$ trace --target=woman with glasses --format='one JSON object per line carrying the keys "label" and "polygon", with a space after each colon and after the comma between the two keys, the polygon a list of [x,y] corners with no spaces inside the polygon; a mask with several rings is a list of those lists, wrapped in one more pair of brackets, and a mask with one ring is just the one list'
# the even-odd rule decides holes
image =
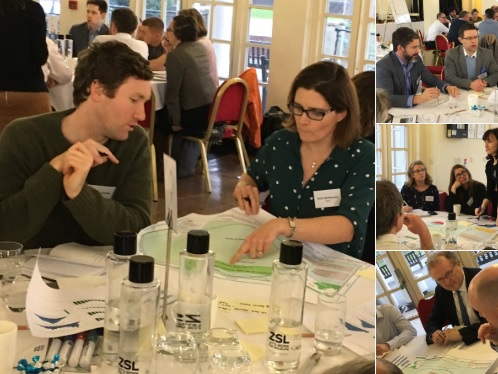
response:
{"label": "woman with glasses", "polygon": [[361,257],[364,244],[367,219],[374,200],[374,144],[361,138],[360,114],[356,92],[346,70],[338,64],[326,60],[304,68],[293,81],[288,98],[288,107],[292,116],[284,129],[273,133],[267,140],[234,190],[233,195],[241,209],[248,214],[257,214],[259,210],[259,193],[269,191],[269,211],[278,218],[271,219],[248,236],[231,260],[232,264],[246,254],[253,258],[260,257],[269,252],[273,241],[278,236],[325,244],[334,249],[355,257]]}
{"label": "woman with glasses", "polygon": [[460,164],[457,164],[452,167],[450,175],[450,180],[448,188],[449,193],[444,203],[445,210],[449,212],[453,212],[453,204],[461,204],[461,213],[470,215],[474,215],[476,208],[480,207],[486,195],[486,189],[483,183],[473,180],[470,171],[464,166]]}
{"label": "woman with glasses", "polygon": [[486,211],[488,204],[493,203],[493,216],[497,215],[497,225],[498,223],[498,216],[497,212],[498,194],[497,190],[498,184],[498,128],[488,129],[484,134],[482,138],[485,143],[485,148],[488,160],[485,167],[485,171],[487,180],[486,191],[486,195],[480,207],[475,209],[475,214],[479,216],[483,215]]}
{"label": "woman with glasses", "polygon": [[403,211],[408,212],[414,209],[420,209],[426,211],[437,211],[440,209],[439,196],[439,192],[436,186],[432,184],[432,177],[428,174],[426,165],[420,160],[412,162],[407,171],[407,180],[401,190],[401,194],[406,205],[403,207]]}

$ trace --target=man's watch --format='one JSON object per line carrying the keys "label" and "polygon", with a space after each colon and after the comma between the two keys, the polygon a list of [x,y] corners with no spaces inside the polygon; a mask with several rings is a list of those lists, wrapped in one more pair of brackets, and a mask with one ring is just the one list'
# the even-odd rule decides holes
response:
{"label": "man's watch", "polygon": [[289,238],[293,238],[294,235],[297,228],[296,219],[295,217],[288,217],[288,223],[291,230],[291,234],[290,234]]}

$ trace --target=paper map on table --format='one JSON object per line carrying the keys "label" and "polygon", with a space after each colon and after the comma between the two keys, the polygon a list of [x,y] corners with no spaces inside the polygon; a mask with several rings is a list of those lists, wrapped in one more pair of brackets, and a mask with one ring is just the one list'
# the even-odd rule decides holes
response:
{"label": "paper map on table", "polygon": [[32,335],[38,337],[57,337],[69,335],[103,326],[105,311],[105,286],[101,286],[93,288],[87,288],[60,290],[51,288],[44,283],[39,270],[38,264],[36,264],[33,273],[28,289],[26,303],[26,314],[28,322]]}
{"label": "paper map on table", "polygon": [[[178,266],[180,251],[185,248],[188,230],[197,229],[209,230],[210,235],[211,249],[215,254],[215,267],[217,276],[228,277],[236,277],[238,281],[270,281],[273,261],[278,258],[280,245],[284,237],[279,237],[272,243],[270,252],[262,258],[252,259],[246,255],[236,264],[230,264],[229,260],[245,239],[253,230],[274,217],[270,214],[262,210],[256,216],[248,216],[238,208],[234,208],[225,212],[213,215],[206,215],[190,214],[179,219],[178,224],[178,233],[174,233],[172,237],[171,265]],[[369,265],[324,246],[311,243],[304,243],[304,256],[309,268],[308,287],[315,291],[331,288],[338,289],[353,278],[357,278],[356,272]],[[154,257],[157,263],[164,264],[167,232],[167,227],[164,222],[149,226],[138,234],[138,247],[143,253]]]}

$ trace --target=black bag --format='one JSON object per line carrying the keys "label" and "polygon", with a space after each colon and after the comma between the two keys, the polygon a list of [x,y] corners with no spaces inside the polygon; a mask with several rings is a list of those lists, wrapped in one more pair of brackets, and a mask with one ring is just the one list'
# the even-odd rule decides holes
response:
{"label": "black bag", "polygon": [[263,120],[261,127],[261,140],[262,140],[261,144],[264,144],[265,140],[269,136],[274,132],[283,128],[283,123],[290,118],[290,114],[283,111],[280,107],[276,106],[272,106],[264,115]]}

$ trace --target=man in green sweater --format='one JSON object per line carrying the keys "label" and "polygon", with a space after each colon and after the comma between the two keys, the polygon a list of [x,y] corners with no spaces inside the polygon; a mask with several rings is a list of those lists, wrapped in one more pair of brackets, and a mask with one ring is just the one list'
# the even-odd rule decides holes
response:
{"label": "man in green sweater", "polygon": [[50,247],[67,242],[75,242],[86,245],[112,244],[114,231],[131,230],[136,232],[150,224],[150,212],[152,199],[151,178],[151,162],[147,134],[136,122],[145,118],[144,104],[151,96],[151,80],[153,75],[146,61],[138,54],[120,42],[109,42],[92,46],[80,55],[74,81],[74,101],[76,109],[15,120],[6,127],[0,136],[0,240],[10,240],[23,243],[26,248]]}

